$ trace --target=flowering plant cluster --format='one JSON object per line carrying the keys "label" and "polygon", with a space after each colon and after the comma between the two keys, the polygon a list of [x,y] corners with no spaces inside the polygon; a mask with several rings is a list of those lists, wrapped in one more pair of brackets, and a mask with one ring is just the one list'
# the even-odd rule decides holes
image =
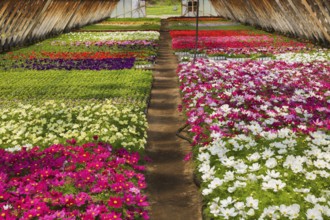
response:
{"label": "flowering plant cluster", "polygon": [[78,31],[126,31],[130,30],[139,31],[151,31],[151,30],[155,31],[160,30],[160,18],[148,18],[145,17],[141,18],[111,18],[101,22],[83,27]]}
{"label": "flowering plant cluster", "polygon": [[[203,37],[221,37],[246,36],[272,36],[269,34],[263,33],[250,30],[211,30],[213,31],[205,30],[199,30],[198,32],[198,36]],[[174,31],[170,31],[170,35],[172,38],[185,37],[193,37],[196,35],[196,31],[190,30],[172,30]]]}
{"label": "flowering plant cluster", "polygon": [[280,61],[259,62],[255,61],[239,62],[216,62],[203,59],[198,59],[195,64],[181,64],[178,71],[183,99],[183,109],[187,117],[187,122],[193,135],[193,144],[198,147],[196,154],[198,172],[201,180],[202,193],[206,204],[205,215],[212,219],[324,219],[330,218],[330,160],[329,147],[330,113],[329,109],[330,103],[330,67],[329,62],[291,63]]}
{"label": "flowering plant cluster", "polygon": [[140,154],[122,149],[114,150],[111,145],[104,143],[87,143],[80,146],[75,146],[75,140],[71,139],[69,146],[59,145],[53,145],[44,150],[35,147],[30,150],[24,148],[20,151],[15,153],[5,151],[0,149],[1,156],[0,161],[1,165],[0,170],[0,219],[38,219],[42,220],[61,219],[102,219],[106,220],[113,219],[149,219],[148,210],[149,205],[143,192],[146,187],[145,177],[143,173],[144,167],[140,165]]}
{"label": "flowering plant cluster", "polygon": [[62,35],[56,38],[50,39],[29,47],[20,49],[20,50],[1,55],[0,68],[4,69],[13,68],[21,68],[42,70],[55,69],[60,69],[69,70],[73,69],[84,70],[100,70],[104,69],[108,70],[132,68],[134,65],[138,66],[142,64],[153,64],[157,55],[159,32],[143,32],[138,32],[85,32],[73,33]]}
{"label": "flowering plant cluster", "polygon": [[[71,42],[75,42],[79,41],[84,42],[89,41],[93,42],[98,41],[120,41],[141,40],[158,40],[160,35],[161,34],[157,31],[128,31],[124,32],[73,32],[66,34],[64,34],[56,38],[56,41],[64,41],[69,43]],[[45,42],[51,42],[54,40],[48,40]]]}
{"label": "flowering plant cluster", "polygon": [[296,47],[290,46],[276,46],[276,47],[272,45],[273,46],[257,47],[253,47],[231,48],[217,48],[209,49],[205,50],[205,55],[206,53],[209,57],[214,56],[239,56],[250,57],[258,54],[271,57],[278,54],[287,53],[296,53],[298,52],[305,53],[313,49],[309,46],[294,46]]}
{"label": "flowering plant cluster", "polygon": [[70,70],[72,71],[54,70],[41,71],[33,70],[11,70],[9,71],[0,71],[1,80],[0,83],[0,102],[13,101],[49,100],[91,100],[89,99],[99,100],[113,98],[123,98],[129,101],[134,100],[146,104],[151,90],[152,72],[144,70],[138,70],[84,71]]}
{"label": "flowering plant cluster", "polygon": [[[239,35],[241,36],[229,36],[207,37],[205,36],[199,37],[198,48],[202,49],[221,48],[233,48],[268,47],[306,47],[305,43],[302,43],[287,39],[283,37],[273,37],[269,35],[265,35],[249,36]],[[174,37],[172,40],[172,48],[176,50],[182,50],[194,48],[195,44],[195,37],[190,37],[184,36],[186,37]]]}
{"label": "flowering plant cluster", "polygon": [[276,59],[281,60],[283,60],[287,62],[301,62],[306,63],[316,61],[323,61],[330,62],[330,50],[326,49],[319,49],[319,50],[308,52],[310,53],[293,53],[293,52],[281,54],[276,55]]}
{"label": "flowering plant cluster", "polygon": [[50,70],[54,69],[57,70],[111,70],[130,69],[134,66],[135,58],[107,58],[103,59],[77,59],[73,60],[67,59],[33,59],[23,60],[22,63],[14,63],[10,68],[19,68],[39,70]]}
{"label": "flowering plant cluster", "polygon": [[251,121],[256,121],[257,125],[266,130],[275,130],[288,127],[301,132],[306,133],[320,129],[330,129],[330,112],[328,108],[330,101],[329,85],[330,73],[330,66],[323,63],[294,63],[290,64],[282,61],[259,62],[255,61],[239,62],[216,62],[200,59],[194,67],[190,64],[182,65],[179,74],[183,96],[183,104],[188,118],[188,122],[192,127],[195,141],[202,140],[209,130],[216,130],[223,135],[230,135],[245,132]]}
{"label": "flowering plant cluster", "polygon": [[65,140],[75,138],[78,143],[86,142],[92,138],[94,134],[98,134],[101,141],[109,142],[115,147],[124,147],[128,149],[143,150],[146,143],[146,136],[147,124],[146,117],[141,108],[130,105],[119,105],[115,104],[110,100],[95,102],[87,102],[82,105],[71,105],[60,102],[51,101],[47,101],[38,105],[26,104],[20,104],[16,107],[6,108],[0,109],[1,116],[0,125],[0,148],[28,146],[47,146],[53,144],[64,143]]}
{"label": "flowering plant cluster", "polygon": [[90,59],[96,59],[119,58],[133,58],[133,57],[137,59],[147,59],[150,57],[155,58],[155,55],[151,54],[146,51],[137,51],[115,52],[109,52],[111,51],[105,52],[102,51],[98,52],[92,52],[88,51],[82,52],[54,52],[42,51],[38,52],[32,51],[33,52],[21,53],[16,54],[18,53],[9,52],[2,58],[12,60],[25,59],[69,59],[73,60]]}
{"label": "flowering plant cluster", "polygon": [[289,129],[281,129],[273,132],[260,131],[254,136],[243,134],[228,138],[217,138],[207,146],[201,147],[197,158],[199,171],[203,182],[202,187],[202,193],[208,202],[206,211],[208,215],[217,219],[325,219],[330,219],[330,136],[322,132],[311,132],[309,136],[298,136]]}
{"label": "flowering plant cluster", "polygon": [[68,42],[64,41],[52,41],[51,44],[53,46],[77,46],[75,47],[82,46],[86,47],[95,46],[100,47],[102,46],[118,48],[131,48],[129,49],[148,47],[148,46],[152,47],[156,47],[157,45],[158,44],[153,41],[147,40],[128,40],[124,41],[108,40],[105,40],[101,41],[72,41]]}

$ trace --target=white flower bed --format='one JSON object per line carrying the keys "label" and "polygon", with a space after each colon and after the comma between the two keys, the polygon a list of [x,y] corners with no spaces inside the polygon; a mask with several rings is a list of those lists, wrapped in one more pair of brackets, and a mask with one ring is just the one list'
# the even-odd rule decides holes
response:
{"label": "white flower bed", "polygon": [[208,145],[199,149],[198,160],[198,170],[201,174],[202,184],[202,193],[209,202],[206,209],[206,215],[214,219],[330,219],[330,136],[320,131],[312,133],[308,136],[298,136],[289,129],[282,129],[276,132],[266,132],[262,131],[256,136],[247,136],[243,134],[230,138],[220,138],[216,139]]}
{"label": "white flower bed", "polygon": [[283,60],[287,62],[305,62],[322,61],[326,61],[330,62],[330,50],[321,50],[317,51],[308,53],[295,53],[289,52],[291,53],[285,53],[276,55],[276,59],[279,60]]}
{"label": "white flower bed", "polygon": [[146,141],[146,132],[147,124],[146,117],[139,107],[126,106],[113,104],[110,100],[99,102],[90,102],[74,106],[69,106],[63,103],[58,103],[53,101],[49,101],[38,105],[20,105],[17,107],[0,109],[0,147],[5,148],[11,148],[16,146],[17,150],[22,146],[38,146],[43,147],[58,143],[62,143],[69,139],[75,138],[79,143],[94,140],[91,138],[95,135],[99,136],[99,140],[113,144],[114,146],[138,149],[144,148]]}
{"label": "white flower bed", "polygon": [[67,34],[61,35],[62,36],[56,39],[57,40],[63,40],[71,42],[78,41],[102,41],[107,40],[107,41],[111,40],[115,41],[134,40],[158,40],[160,35],[160,33],[156,31],[127,31],[123,32],[72,32]]}

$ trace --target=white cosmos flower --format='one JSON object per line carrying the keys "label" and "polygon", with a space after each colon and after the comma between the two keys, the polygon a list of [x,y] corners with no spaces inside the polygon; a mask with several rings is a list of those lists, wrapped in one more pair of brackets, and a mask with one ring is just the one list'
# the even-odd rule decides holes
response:
{"label": "white cosmos flower", "polygon": [[223,184],[223,180],[220,179],[216,177],[217,178],[214,178],[211,182],[208,187],[211,189],[214,189],[221,186]]}
{"label": "white cosmos flower", "polygon": [[271,177],[271,178],[275,178],[276,179],[280,177],[281,176],[280,173],[275,171],[276,170],[270,170],[272,171],[268,170],[267,171],[267,175]]}
{"label": "white cosmos flower", "polygon": [[266,167],[267,167],[271,169],[277,166],[277,160],[274,158],[270,158],[266,161],[266,165],[265,163]]}
{"label": "white cosmos flower", "polygon": [[213,190],[208,188],[206,188],[202,190],[202,195],[206,196],[212,193]]}
{"label": "white cosmos flower", "polygon": [[317,204],[319,201],[319,199],[313,195],[312,194],[308,194],[304,199],[308,202],[309,202],[313,204]]}
{"label": "white cosmos flower", "polygon": [[306,215],[307,219],[314,220],[323,220],[322,213],[316,208],[312,208],[314,209],[308,209]]}
{"label": "white cosmos flower", "polygon": [[277,192],[282,189],[286,186],[286,183],[285,183],[280,180],[272,179],[268,181],[262,183],[262,189],[264,190],[271,189],[275,192]]}
{"label": "white cosmos flower", "polygon": [[261,156],[260,155],[258,152],[256,152],[247,157],[248,160],[251,161],[255,161],[259,160]]}
{"label": "white cosmos flower", "polygon": [[251,172],[255,172],[259,170],[260,170],[261,166],[260,168],[260,164],[256,163],[253,163],[249,168]]}
{"label": "white cosmos flower", "polygon": [[219,216],[220,210],[221,207],[219,206],[218,202],[212,202],[210,206],[210,212],[215,216]]}
{"label": "white cosmos flower", "polygon": [[226,207],[234,203],[235,201],[230,195],[228,198],[220,201],[221,207],[225,208]]}
{"label": "white cosmos flower", "polygon": [[305,174],[306,178],[306,179],[311,180],[315,180],[317,176],[317,175],[311,172],[309,172]]}
{"label": "white cosmos flower", "polygon": [[258,209],[259,201],[260,200],[255,199],[252,197],[247,197],[246,200],[246,206],[252,208],[256,210]]}
{"label": "white cosmos flower", "polygon": [[233,167],[236,169],[236,173],[241,174],[245,174],[247,172],[248,166],[243,162],[241,162],[237,164]]}
{"label": "white cosmos flower", "polygon": [[224,176],[225,177],[223,177],[225,182],[233,181],[235,178],[234,172],[230,171],[227,171]]}
{"label": "white cosmos flower", "polygon": [[272,150],[268,149],[267,149],[262,153],[262,157],[263,159],[267,159],[273,156],[274,154],[274,152]]}
{"label": "white cosmos flower", "polygon": [[237,188],[234,186],[232,187],[228,187],[227,190],[230,194],[231,193],[235,192]]}
{"label": "white cosmos flower", "polygon": [[255,215],[255,211],[252,207],[251,210],[250,208],[246,214],[249,216],[254,216]]}
{"label": "white cosmos flower", "polygon": [[210,156],[211,156],[209,153],[205,152],[206,153],[202,153],[198,155],[198,160],[201,162],[205,161],[209,161],[210,160]]}
{"label": "white cosmos flower", "polygon": [[227,208],[221,208],[220,215],[221,216],[225,218],[223,219],[231,219],[229,218],[237,216],[238,213],[235,211],[235,208],[225,209]]}
{"label": "white cosmos flower", "polygon": [[245,206],[244,202],[238,202],[234,204],[234,207],[238,210],[242,210],[246,207]]}

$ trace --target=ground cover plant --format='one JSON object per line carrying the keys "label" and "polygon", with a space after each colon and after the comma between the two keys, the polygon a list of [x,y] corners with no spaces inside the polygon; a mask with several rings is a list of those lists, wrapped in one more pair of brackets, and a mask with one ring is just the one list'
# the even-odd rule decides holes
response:
{"label": "ground cover plant", "polygon": [[173,3],[169,5],[158,5],[160,4],[152,5],[148,5],[146,8],[146,15],[149,16],[156,16],[154,17],[161,16],[180,16],[181,12],[181,5],[182,4],[178,3],[175,5],[173,5]]}
{"label": "ground cover plant", "polygon": [[288,53],[278,54],[276,55],[276,59],[280,60],[284,60],[288,62],[302,62],[306,63],[307,62],[320,61],[324,61],[329,62],[330,60],[330,51],[327,49],[317,49],[319,50],[315,50],[308,52],[301,53],[303,52],[297,53],[290,52]]}
{"label": "ground cover plant", "polygon": [[0,152],[2,156],[0,160],[3,165],[0,169],[0,219],[139,219],[149,219],[147,198],[143,191],[146,186],[144,174],[143,159],[146,136],[147,123],[145,113],[147,108],[152,80],[151,71],[129,70],[134,65],[154,62],[158,46],[159,32],[96,33],[80,33],[66,34],[34,45],[1,55],[0,108],[1,115],[0,126]]}
{"label": "ground cover plant", "polygon": [[106,70],[131,68],[135,65],[148,64],[153,64],[157,53],[159,32],[99,32],[94,34],[91,32],[80,32],[78,33],[71,33],[59,36],[59,37],[47,40],[35,45],[15,51],[7,53],[1,56],[0,67],[5,68],[19,68],[45,70],[46,69],[74,69],[83,70],[88,69],[95,70],[108,69]]}
{"label": "ground cover plant", "polygon": [[158,18],[111,18],[102,22],[84,27],[79,31],[109,31],[118,30],[116,31],[123,30],[154,30],[159,31],[160,29],[160,19]]}
{"label": "ground cover plant", "polygon": [[330,104],[329,82],[330,62],[290,63],[282,61],[275,61],[217,62],[201,59],[194,66],[190,63],[181,65],[178,72],[183,96],[183,110],[186,115],[195,148],[196,164],[198,173],[201,183],[201,188],[205,204],[204,215],[206,219],[326,219],[330,217],[330,198],[329,191],[330,169],[329,165],[330,113],[328,108]]}
{"label": "ground cover plant", "polygon": [[[255,30],[253,27],[249,26],[243,25],[239,23],[228,20],[218,17],[217,18],[213,17],[202,17],[200,18],[199,19],[199,30],[251,30]],[[168,29],[173,31],[174,30],[182,30],[180,31],[187,30],[194,31],[196,28],[196,19],[194,18],[186,18],[182,17],[178,18],[172,17],[174,18],[169,18],[167,19],[168,23]]]}
{"label": "ground cover plant", "polygon": [[152,80],[151,71],[137,70],[119,70],[115,71],[32,71],[4,71],[0,72],[1,77],[0,88],[2,101],[9,100],[13,101],[20,100],[24,100],[71,99],[92,99],[121,98],[134,99],[142,101],[146,101],[150,91],[150,87]]}
{"label": "ground cover plant", "polygon": [[[235,48],[249,48],[254,47],[258,48],[271,47],[284,47],[303,48],[307,47],[305,43],[298,42],[294,40],[289,40],[288,38],[275,36],[265,35],[238,35],[235,32],[234,35],[229,35],[227,32],[227,35],[223,36],[210,37],[204,36],[199,37],[198,48],[201,49],[230,48],[228,49]],[[172,45],[173,49],[178,50],[185,50],[189,49],[194,48],[195,42],[195,36],[185,36],[183,37],[174,37],[172,41]]]}
{"label": "ground cover plant", "polygon": [[125,149],[113,149],[111,145],[100,142],[92,142],[83,144],[79,146],[75,144],[75,140],[71,140],[70,145],[54,144],[42,151],[37,147],[28,150],[24,149],[15,153],[7,152],[0,149],[1,155],[0,161],[2,165],[0,169],[1,186],[0,209],[0,215],[2,219],[115,219],[148,219],[148,203],[142,190],[146,187],[145,178],[142,172],[145,168],[139,164],[141,160],[137,152],[129,152]]}
{"label": "ground cover plant", "polygon": [[142,153],[146,142],[146,136],[147,122],[143,109],[145,109],[145,103],[141,103],[133,101],[131,102],[127,101],[119,103],[113,100],[92,101],[56,101],[40,101],[28,104],[22,103],[17,104],[12,103],[0,109],[1,115],[0,144],[0,148],[10,148],[19,149],[23,146],[40,146],[40,148],[54,144],[63,143],[67,140],[75,139],[78,144],[92,140],[93,135],[99,135],[99,140],[111,143],[115,148],[124,147],[130,150],[135,150]]}

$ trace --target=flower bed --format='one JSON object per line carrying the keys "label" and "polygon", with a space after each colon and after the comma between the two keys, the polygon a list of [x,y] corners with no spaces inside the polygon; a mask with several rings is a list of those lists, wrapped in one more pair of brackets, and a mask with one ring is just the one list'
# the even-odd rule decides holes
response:
{"label": "flower bed", "polygon": [[[260,35],[256,36],[232,36],[210,37],[199,37],[198,46],[199,49],[222,48],[234,48],[267,47],[307,47],[304,43],[293,41],[289,41],[284,38],[277,38],[266,35]],[[183,50],[188,49],[195,48],[195,37],[177,37],[172,39],[172,48],[176,50]]]}
{"label": "flower bed", "polygon": [[71,146],[53,145],[46,149],[41,151],[36,147],[28,151],[24,150],[16,153],[10,153],[0,149],[1,156],[0,161],[1,165],[0,170],[0,219],[38,219],[42,220],[57,219],[148,219],[148,203],[142,190],[146,187],[145,178],[143,174],[144,167],[139,165],[140,159],[139,154],[122,149],[114,150],[110,145],[103,143],[87,143],[80,146],[74,146],[74,140],[71,140]]}
{"label": "flower bed", "polygon": [[15,60],[24,59],[46,59],[44,58],[51,59],[70,59],[74,60],[87,59],[94,59],[99,60],[97,59],[118,58],[132,58],[130,57],[139,58],[148,58],[151,54],[147,53],[147,51],[137,51],[115,52],[91,52],[87,51],[83,52],[51,52],[43,51],[37,52],[31,51],[33,52],[23,53],[17,53],[9,52],[2,58],[11,60],[11,59]]}
{"label": "flower bed", "polygon": [[57,71],[53,70],[45,71],[26,71],[14,71],[0,71],[0,76],[2,80],[0,83],[0,102],[8,100],[13,101],[17,100],[26,101],[31,100],[62,99],[67,99],[71,100],[76,99],[82,99],[86,100],[91,99],[121,98],[134,99],[142,102],[146,102],[150,94],[152,78],[152,72],[143,70],[128,70],[98,71]]}
{"label": "flower bed", "polygon": [[77,59],[73,60],[69,59],[30,59],[21,61],[21,63],[17,64],[13,64],[10,68],[19,68],[39,70],[53,70],[51,69],[60,70],[113,70],[130,69],[134,66],[135,58],[105,58],[103,59]]}
{"label": "flower bed", "polygon": [[[155,31],[127,31],[125,32],[73,32],[66,34],[61,35],[61,36],[56,38],[57,41],[68,42],[68,43],[73,42],[79,41],[83,42],[90,41],[120,41],[141,40],[158,40],[160,35],[159,32]],[[54,40],[48,40],[45,42],[49,42]]]}
{"label": "flower bed", "polygon": [[75,138],[79,144],[88,141],[96,134],[99,136],[101,141],[110,142],[115,148],[122,147],[131,150],[143,150],[146,143],[146,137],[147,123],[145,115],[142,108],[138,106],[134,107],[134,103],[127,103],[117,104],[111,100],[100,101],[76,103],[67,104],[67,102],[51,101],[40,102],[39,104],[21,104],[7,108],[0,109],[1,116],[0,127],[0,148],[7,148],[25,146],[39,146],[43,148],[52,144],[64,143],[68,139]]}
{"label": "flower bed", "polygon": [[[263,35],[267,36],[267,35],[271,36],[268,34],[249,30],[214,30],[210,31],[206,30],[199,30],[198,32],[198,36],[203,37],[223,37],[228,36],[226,37],[237,36],[254,36]],[[170,31],[170,34],[172,38],[183,37],[193,37],[196,35],[196,31],[188,30],[177,30],[175,31]]]}
{"label": "flower bed", "polygon": [[1,54],[0,68],[11,68],[24,67],[28,69],[36,69],[40,70],[51,69],[64,69],[68,70],[75,69],[83,70],[87,69],[92,70],[96,70],[107,69],[105,70],[132,68],[135,65],[140,65],[153,64],[157,55],[159,32],[135,32],[95,33],[85,32],[83,33],[78,33],[62,35],[56,38],[46,40],[35,45],[2,55]]}
{"label": "flower bed", "polygon": [[330,67],[329,62],[297,63],[288,63],[281,61],[259,62],[254,61],[240,62],[213,62],[208,60],[198,59],[194,67],[191,63],[181,64],[178,72],[182,90],[183,104],[182,108],[187,117],[187,122],[190,126],[190,131],[193,136],[193,145],[198,147],[196,151],[197,168],[205,203],[204,216],[208,219],[324,219],[330,218],[330,153],[330,113],[329,109],[330,103]]}
{"label": "flower bed", "polygon": [[206,216],[213,219],[326,219],[330,218],[330,166],[330,136],[320,132],[310,133],[310,136],[298,136],[288,129],[282,129],[276,132],[268,132],[260,131],[254,136],[244,135],[244,134],[229,138],[218,138],[208,145],[199,149],[199,153],[197,158],[199,171],[202,179],[202,191],[207,207],[204,211]]}
{"label": "flower bed", "polygon": [[300,63],[289,64],[282,61],[260,62],[255,61],[239,62],[222,62],[218,63],[206,60],[199,60],[194,68],[191,64],[181,66],[179,76],[183,93],[183,106],[186,112],[189,123],[193,129],[195,142],[201,140],[211,128],[216,129],[223,135],[229,135],[241,133],[254,121],[265,130],[275,130],[283,128],[289,128],[306,133],[320,129],[330,129],[330,113],[327,108],[330,103],[329,83],[330,75],[330,66],[322,63],[310,63],[306,64]]}
{"label": "flower bed", "polygon": [[302,62],[306,63],[316,61],[325,61],[330,62],[330,51],[325,49],[323,50],[312,51],[308,53],[288,53],[280,54],[276,55],[276,59],[281,60],[283,60],[287,62]]}

